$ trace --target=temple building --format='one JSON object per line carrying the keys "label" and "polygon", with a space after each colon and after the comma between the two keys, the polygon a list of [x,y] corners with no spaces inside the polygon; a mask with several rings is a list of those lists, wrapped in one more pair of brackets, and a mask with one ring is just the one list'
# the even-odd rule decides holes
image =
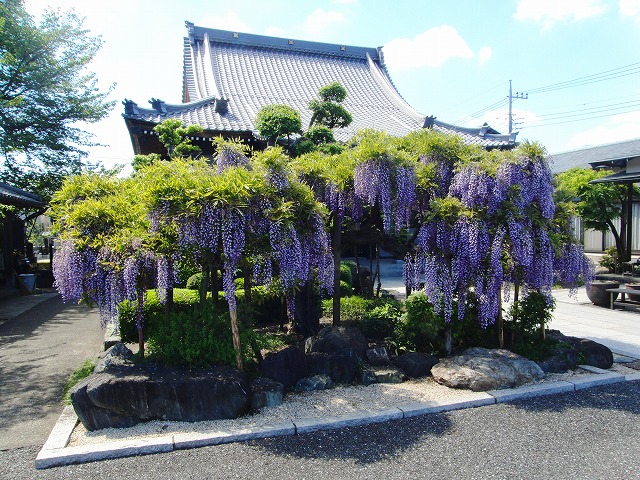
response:
{"label": "temple building", "polygon": [[323,86],[335,81],[343,85],[349,94],[343,104],[353,117],[353,121],[348,127],[334,130],[337,141],[348,141],[357,131],[367,128],[386,132],[399,137],[424,127],[461,136],[466,143],[480,145],[488,149],[509,149],[515,147],[515,134],[501,134],[487,125],[476,128],[464,128],[449,124],[416,111],[402,98],[392,82],[385,65],[382,48],[367,48],[272,37],[200,27],[186,21],[188,35],[184,40],[182,104],[168,104],[159,99],[151,98],[149,108],[140,106],[131,100],[124,100],[125,111],[123,115],[131,138],[135,154],[166,153],[152,129],[167,118],[179,118],[187,125],[198,124],[205,130],[201,135],[193,139],[193,143],[201,148],[204,155],[213,155],[211,138],[221,135],[227,138],[239,138],[259,149],[266,144],[255,129],[255,118],[261,107],[271,104],[287,104],[300,112],[304,130],[309,126],[311,115],[308,104]]}

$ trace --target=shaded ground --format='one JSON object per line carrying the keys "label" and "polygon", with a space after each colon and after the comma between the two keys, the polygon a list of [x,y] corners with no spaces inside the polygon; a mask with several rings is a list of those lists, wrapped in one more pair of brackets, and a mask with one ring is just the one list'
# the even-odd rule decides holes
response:
{"label": "shaded ground", "polygon": [[63,387],[67,378],[87,358],[94,356],[101,351],[103,336],[97,310],[90,310],[84,306],[64,305],[59,297],[54,297],[24,313],[1,324],[0,329],[0,424],[0,450],[44,443],[63,408],[62,401]]}
{"label": "shaded ground", "polygon": [[81,479],[130,477],[134,471],[136,479],[231,478],[270,479],[274,478],[399,479],[564,479],[601,478],[640,479],[640,382],[636,381],[504,404],[424,416],[372,425],[181,451],[171,453],[121,459],[35,471],[33,461],[39,449],[32,447],[0,452],[0,478],[23,479]]}

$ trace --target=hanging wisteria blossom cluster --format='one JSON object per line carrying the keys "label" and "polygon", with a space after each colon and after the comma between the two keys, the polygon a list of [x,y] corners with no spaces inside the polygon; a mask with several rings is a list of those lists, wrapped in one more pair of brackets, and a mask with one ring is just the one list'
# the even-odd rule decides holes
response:
{"label": "hanging wisteria blossom cluster", "polygon": [[462,166],[451,176],[441,175],[440,180],[450,179],[450,185],[439,184],[437,191],[448,191],[447,199],[436,200],[442,211],[451,210],[447,215],[434,216],[422,224],[416,237],[416,251],[406,256],[405,281],[414,288],[423,287],[438,312],[443,312],[446,322],[451,320],[454,300],[458,300],[458,319],[464,316],[467,293],[473,290],[478,302],[478,319],[481,325],[486,326],[494,322],[501,307],[501,293],[508,295],[510,283],[540,291],[550,297],[554,280],[558,280],[571,287],[576,287],[580,278],[589,279],[589,265],[580,246],[567,243],[557,255],[549,237],[554,211],[552,176],[544,158],[523,155],[517,158],[501,163],[494,172],[476,163]]}

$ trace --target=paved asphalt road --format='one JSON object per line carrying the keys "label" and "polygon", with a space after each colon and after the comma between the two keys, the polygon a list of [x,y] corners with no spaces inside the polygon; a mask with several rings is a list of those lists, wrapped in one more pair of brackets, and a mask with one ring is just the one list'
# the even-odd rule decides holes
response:
{"label": "paved asphalt road", "polygon": [[39,471],[34,470],[34,459],[39,448],[31,447],[0,452],[0,479],[89,479],[120,478],[153,479],[229,479],[233,478],[318,479],[540,479],[640,479],[640,382],[630,382],[576,392],[454,412],[430,415],[369,426],[218,446],[142,457],[135,457]]}
{"label": "paved asphalt road", "polygon": [[[100,352],[104,337],[97,310],[77,305],[64,305],[59,296],[49,299],[22,314],[5,322],[0,325],[0,450],[24,446],[40,445],[44,443],[63,409],[62,398],[64,385],[69,375],[89,357],[93,357]],[[0,478],[4,468],[0,465]]]}

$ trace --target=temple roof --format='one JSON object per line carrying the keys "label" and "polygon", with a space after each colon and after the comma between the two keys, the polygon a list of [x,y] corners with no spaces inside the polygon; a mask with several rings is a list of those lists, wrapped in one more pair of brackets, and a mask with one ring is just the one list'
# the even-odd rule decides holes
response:
{"label": "temple roof", "polygon": [[41,208],[45,206],[40,196],[23,190],[0,181],[0,204],[14,206],[22,208],[29,207]]}
{"label": "temple roof", "polygon": [[386,69],[381,48],[367,48],[272,37],[199,27],[187,22],[188,36],[184,40],[183,104],[168,104],[158,99],[150,99],[151,108],[143,108],[131,101],[125,101],[125,119],[157,124],[167,118],[179,118],[186,124],[199,124],[207,132],[256,132],[254,120],[261,107],[270,104],[287,104],[300,112],[304,130],[308,127],[311,115],[308,105],[320,88],[334,81],[340,82],[349,92],[343,106],[353,115],[353,122],[348,127],[334,130],[335,139],[345,141],[364,128],[380,130],[399,137],[425,127],[462,136],[465,142],[491,148],[509,148],[515,145],[515,135],[502,135],[486,125],[473,129],[454,126],[417,112],[402,98],[393,84]]}

